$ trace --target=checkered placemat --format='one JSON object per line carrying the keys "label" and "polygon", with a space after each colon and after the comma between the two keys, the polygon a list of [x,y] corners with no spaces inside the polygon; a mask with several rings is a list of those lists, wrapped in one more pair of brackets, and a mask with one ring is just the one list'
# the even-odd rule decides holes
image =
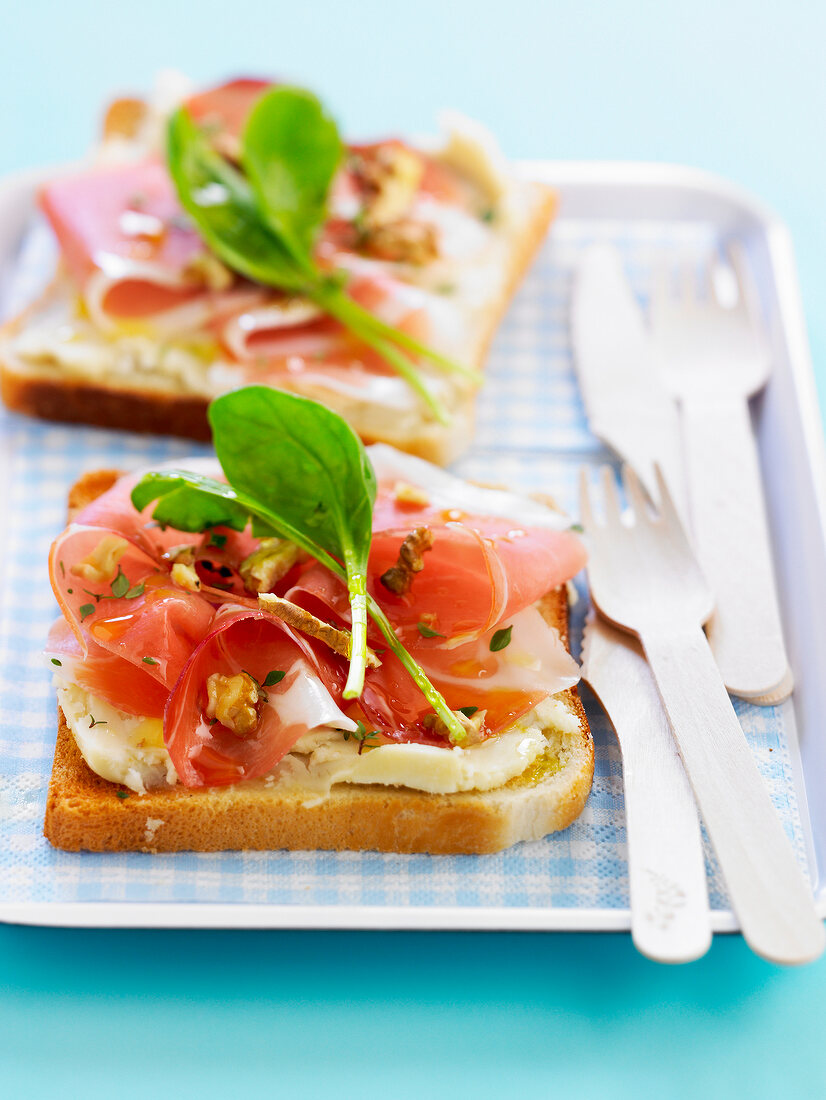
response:
{"label": "checkered placemat", "polygon": [[[45,424],[2,413],[0,432],[7,500],[0,642],[0,903],[114,900],[350,905],[558,907],[579,910],[628,907],[621,759],[607,720],[585,692],[596,745],[596,771],[592,793],[582,817],[565,832],[491,856],[437,857],[349,853],[71,854],[53,850],[41,834],[56,722],[54,691],[40,650],[56,610],[45,569],[49,544],[63,526],[66,490],[82,470],[103,466],[127,467],[203,451],[192,443]],[[472,451],[457,467],[463,475],[549,492],[567,509],[574,511],[574,480],[580,462],[606,461],[605,452],[589,433],[573,372],[566,319],[571,273],[581,247],[595,240],[611,240],[621,248],[635,289],[643,301],[653,261],[664,257],[673,262],[699,256],[715,242],[713,228],[701,225],[638,223],[567,223],[558,224],[512,307],[492,350],[487,384],[480,399],[477,440]],[[791,707],[761,709],[738,703],[738,711],[774,801],[802,864],[805,850],[788,746],[794,735]],[[23,303],[48,269],[49,239],[41,233],[30,235],[14,280],[6,285],[6,312]],[[727,906],[719,875],[709,863],[713,907]],[[573,609],[573,646],[578,646],[586,600]]]}

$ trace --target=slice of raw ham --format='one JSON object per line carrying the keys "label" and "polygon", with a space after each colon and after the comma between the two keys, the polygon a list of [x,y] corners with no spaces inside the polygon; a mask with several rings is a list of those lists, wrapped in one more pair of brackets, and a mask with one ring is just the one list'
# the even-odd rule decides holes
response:
{"label": "slice of raw ham", "polygon": [[[89,637],[99,647],[140,668],[169,689],[173,686],[194,648],[207,633],[214,615],[212,606],[199,595],[175,584],[166,569],[149,555],[110,529],[73,524],[56,540],[51,549],[49,563],[52,588],[67,622],[84,648]],[[118,561],[101,581],[82,576],[84,564],[107,536],[124,542]],[[125,578],[119,585],[117,577]]]}
{"label": "slice of raw ham", "polygon": [[168,527],[164,528],[152,519],[152,512],[155,506],[154,502],[141,512],[137,511],[131,501],[131,492],[142,476],[141,472],[120,477],[111,488],[84,507],[74,518],[75,525],[107,529],[121,535],[159,562],[162,555],[172,547],[197,541],[202,537]]}
{"label": "slice of raw ham", "polygon": [[270,80],[257,78],[238,78],[191,96],[185,104],[194,119],[214,132],[216,128],[236,136],[240,136],[249,113],[258,98],[274,83]]}
{"label": "slice of raw ham", "polygon": [[61,617],[52,625],[44,652],[59,672],[60,677],[80,687],[125,713],[137,716],[162,718],[169,693],[166,687],[142,669],[96,644],[90,636],[86,636],[83,646],[65,619]]}
{"label": "slice of raw ham", "polygon": [[[468,715],[484,711],[482,734],[491,735],[507,729],[545,698],[572,686],[579,680],[579,670],[555,631],[546,624],[537,608],[530,605],[509,617],[510,641],[505,649],[492,653],[490,646],[496,627],[457,647],[437,638],[405,637],[406,647],[453,710],[473,708]],[[392,653],[383,654],[381,668],[367,671],[364,692],[359,702],[367,720],[392,741],[418,740],[444,744],[444,738],[433,728],[431,707]]]}
{"label": "slice of raw ham", "polygon": [[186,273],[193,260],[204,252],[204,245],[196,231],[181,221],[181,211],[166,167],[155,161],[98,166],[78,175],[60,177],[43,187],[39,201],[57,236],[64,259],[76,284],[86,292],[91,277],[101,275],[106,283],[95,288],[102,310],[118,317],[144,317],[192,301],[202,290]]}
{"label": "slice of raw ham", "polygon": [[[380,481],[374,511],[368,586],[406,646],[453,708],[475,707],[486,712],[484,730],[490,734],[506,728],[543,698],[572,686],[578,679],[577,668],[558,635],[543,619],[535,605],[545,594],[577,575],[587,559],[582,541],[567,528],[568,520],[542,503],[504,491],[472,485],[432,465],[377,444],[368,451]],[[392,652],[384,651],[381,668],[367,671],[365,691],[359,702],[366,717],[391,739],[440,740],[425,720],[431,708]],[[315,563],[306,569],[288,596],[321,618],[331,617],[347,627],[350,607],[342,582]],[[403,539],[414,527],[429,526],[434,540],[406,596],[394,595],[381,582],[381,575],[396,562]],[[510,643],[500,651],[489,649],[496,630],[511,627]],[[371,624],[370,644],[381,650],[387,645]]]}
{"label": "slice of raw ham", "polygon": [[[224,785],[269,774],[308,729],[329,725],[353,729],[330,692],[337,686],[323,680],[312,649],[305,639],[265,613],[228,606],[217,614],[212,630],[195,649],[169,699],[164,720],[164,735],[168,751],[182,783],[189,787]],[[259,723],[250,736],[244,737],[207,716],[207,678],[216,673],[229,677],[245,672],[263,686],[270,673],[285,673],[278,683],[266,688],[266,700],[258,704]]]}

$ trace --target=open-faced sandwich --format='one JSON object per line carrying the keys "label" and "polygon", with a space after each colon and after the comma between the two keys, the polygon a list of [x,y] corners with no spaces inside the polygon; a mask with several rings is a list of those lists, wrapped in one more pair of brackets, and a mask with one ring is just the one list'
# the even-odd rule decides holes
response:
{"label": "open-faced sandwich", "polygon": [[111,106],[96,162],[48,181],[40,191],[40,203],[60,246],[59,272],[44,296],[6,327],[0,339],[0,381],[7,406],[36,416],[208,439],[207,406],[211,398],[246,384],[267,384],[317,399],[346,418],[365,441],[381,441],[444,464],[469,444],[480,365],[496,328],[550,221],[555,199],[547,187],[519,179],[481,126],[454,114],[445,115],[445,140],[428,151],[398,139],[346,146],[326,110],[310,92],[256,80],[238,80],[182,99],[180,91],[155,104],[122,99]]}
{"label": "open-faced sandwich", "polygon": [[467,482],[382,444],[365,449],[347,424],[320,404],[270,388],[250,386],[215,400],[209,413],[219,462],[204,459],[130,476],[107,471],[86,475],[71,492],[69,525],[50,551],[50,576],[62,612],[46,646],[58,687],[59,731],[44,831],[54,845],[71,850],[331,848],[443,853],[488,852],[565,827],[580,813],[591,785],[594,747],[575,688],[579,670],[567,651],[567,583],[583,566],[584,549],[564,517],[542,502]]}

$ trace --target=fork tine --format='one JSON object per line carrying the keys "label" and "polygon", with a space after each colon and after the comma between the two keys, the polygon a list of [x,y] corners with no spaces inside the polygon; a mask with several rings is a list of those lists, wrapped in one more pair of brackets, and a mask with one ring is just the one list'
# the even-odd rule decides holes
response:
{"label": "fork tine", "polygon": [[663,472],[659,463],[654,463],[655,478],[657,483],[659,499],[657,503],[657,508],[661,519],[669,526],[679,529],[682,534],[687,537],[686,533],[670,492]]}
{"label": "fork tine", "polygon": [[712,251],[704,261],[702,269],[701,281],[703,294],[707,304],[712,305],[718,301],[716,276],[718,265],[718,256]]}
{"label": "fork tine", "polygon": [[619,525],[621,521],[621,507],[616,479],[612,468],[604,465],[600,470],[600,478],[602,483],[606,521],[610,525]]}
{"label": "fork tine", "polygon": [[587,533],[592,533],[596,525],[591,504],[588,470],[585,466],[581,466],[579,472],[579,501],[580,521]]}
{"label": "fork tine", "polygon": [[764,327],[758,301],[755,285],[742,243],[734,239],[728,242],[726,250],[727,257],[735,276],[738,290],[738,302],[736,308],[744,313],[751,325],[760,330]]}
{"label": "fork tine", "polygon": [[622,479],[627,499],[635,518],[636,522],[645,522],[649,520],[649,507],[646,495],[638,476],[628,463],[624,463],[622,469]]}
{"label": "fork tine", "polygon": [[664,259],[659,259],[653,267],[649,300],[649,319],[652,325],[656,325],[659,318],[663,318],[667,311],[671,296],[671,273]]}
{"label": "fork tine", "polygon": [[698,296],[698,288],[696,271],[692,263],[683,263],[680,268],[678,280],[679,290],[679,295],[684,308],[690,308],[696,303]]}

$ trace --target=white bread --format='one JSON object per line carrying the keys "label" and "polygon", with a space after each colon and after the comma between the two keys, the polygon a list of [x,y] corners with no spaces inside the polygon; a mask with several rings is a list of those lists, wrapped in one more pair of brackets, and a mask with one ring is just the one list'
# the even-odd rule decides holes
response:
{"label": "white bread", "polygon": [[[443,853],[485,853],[501,850],[521,840],[536,839],[567,826],[582,812],[593,777],[593,746],[587,720],[575,688],[558,696],[577,720],[576,732],[547,731],[550,747],[524,773],[494,791],[435,795],[412,790],[372,786],[334,786],[327,798],[308,797],[299,790],[268,786],[266,781],[247,781],[228,788],[188,789],[178,786],[136,795],[100,778],[86,765],[61,712],[45,821],[45,835],[54,846],[68,850],[120,851],[133,850],[160,851],[246,849],[343,849]],[[118,472],[100,471],[85,475],[70,491],[70,516],[111,486]],[[567,644],[568,599],[564,586],[547,594],[542,611]]]}

